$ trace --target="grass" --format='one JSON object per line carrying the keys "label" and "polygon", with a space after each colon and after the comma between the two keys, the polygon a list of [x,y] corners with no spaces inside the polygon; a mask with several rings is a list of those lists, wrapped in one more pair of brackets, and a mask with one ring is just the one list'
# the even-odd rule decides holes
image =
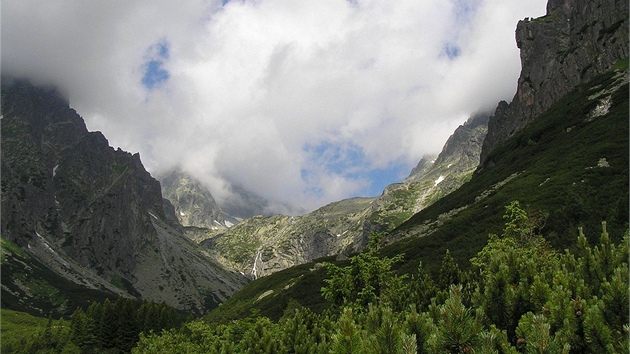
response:
{"label": "grass", "polygon": [[46,327],[48,319],[44,317],[38,317],[22,312],[2,308],[0,311],[0,330],[3,341],[8,340],[16,342],[31,338]]}

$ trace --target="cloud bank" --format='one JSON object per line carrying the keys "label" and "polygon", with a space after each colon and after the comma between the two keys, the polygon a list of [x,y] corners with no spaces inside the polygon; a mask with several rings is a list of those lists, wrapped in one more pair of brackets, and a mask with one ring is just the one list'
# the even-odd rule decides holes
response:
{"label": "cloud bank", "polygon": [[55,84],[69,94],[71,104],[85,119],[89,129],[102,131],[113,146],[140,153],[144,164],[155,175],[178,165],[206,184],[219,202],[231,198],[231,185],[237,185],[270,201],[268,212],[302,213],[338,199],[379,194],[386,184],[403,180],[424,154],[438,152],[450,134],[475,111],[494,108],[499,100],[512,100],[521,65],[513,34],[519,19],[544,15],[546,0],[401,0],[396,2],[376,0],[325,0],[155,1],[9,0],[2,3],[2,74],[32,78],[37,83]]}

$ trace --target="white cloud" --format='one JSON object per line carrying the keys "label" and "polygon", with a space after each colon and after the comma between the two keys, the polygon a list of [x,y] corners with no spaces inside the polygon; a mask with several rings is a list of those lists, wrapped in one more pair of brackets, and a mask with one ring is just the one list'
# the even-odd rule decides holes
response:
{"label": "white cloud", "polygon": [[[178,163],[205,182],[219,201],[229,197],[228,182],[236,183],[270,200],[272,205],[286,205],[309,210],[328,202],[368,191],[367,171],[377,168],[388,168],[394,162],[412,167],[427,152],[437,152],[455,128],[480,107],[493,108],[499,100],[513,98],[520,65],[513,32],[519,19],[543,15],[546,1],[491,0],[373,1],[322,0],[318,1],[249,0],[228,2],[195,0],[177,1],[64,1],[10,0],[2,3],[2,71],[59,85],[70,94],[71,105],[85,118],[90,129],[103,131],[113,145],[133,152],[139,151],[146,166],[155,173]],[[326,143],[359,148],[361,164],[349,160],[347,172],[336,163],[334,168],[305,148]],[[161,61],[161,68],[169,72],[168,79],[151,90],[141,84],[149,60],[156,58],[156,44],[168,44],[169,56]]]}

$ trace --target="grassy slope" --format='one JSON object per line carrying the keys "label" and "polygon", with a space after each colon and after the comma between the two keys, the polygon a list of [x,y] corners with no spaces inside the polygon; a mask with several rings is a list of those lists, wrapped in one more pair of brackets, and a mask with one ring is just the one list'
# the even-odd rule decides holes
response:
{"label": "grassy slope", "polygon": [[[489,158],[495,165],[479,171],[469,183],[413,217],[394,233],[411,232],[427,220],[434,220],[441,214],[466,205],[470,206],[445,223],[434,234],[424,238],[411,238],[387,247],[387,254],[405,253],[408,259],[423,260],[424,265],[438,264],[446,249],[464,264],[486,243],[488,233],[499,233],[503,224],[502,217],[505,204],[518,199],[522,205],[550,214],[542,232],[556,248],[569,248],[577,237],[577,227],[582,225],[591,241],[596,241],[601,229],[600,222],[606,219],[611,236],[619,240],[628,224],[628,85],[624,85],[613,94],[613,105],[607,115],[588,121],[587,116],[599,101],[588,97],[603,88],[599,85],[611,84],[613,73],[609,73],[567,95],[530,125],[493,151]],[[518,176],[477,203],[474,198],[515,172]],[[595,168],[601,158],[605,158],[611,167]],[[405,270],[410,271],[417,266],[417,262],[407,262]]]}
{"label": "grassy slope", "polygon": [[38,316],[47,316],[51,314],[55,316],[69,316],[79,305],[85,308],[93,301],[103,301],[107,296],[114,300],[115,296],[101,291],[90,289],[72,282],[56,274],[36,259],[31,257],[17,246],[2,238],[2,268],[1,279],[3,286],[1,296],[1,304],[3,309],[11,309],[24,312]]}
{"label": "grassy slope", "polygon": [[[463,267],[484,246],[489,233],[498,233],[502,230],[504,207],[514,200],[519,200],[523,206],[550,214],[542,231],[556,248],[571,247],[577,237],[577,226],[584,226],[587,236],[593,241],[599,236],[601,220],[607,220],[610,236],[617,243],[628,226],[628,111],[628,85],[624,85],[613,94],[613,104],[607,115],[588,121],[586,117],[599,101],[588,97],[614,82],[614,72],[601,76],[588,85],[581,86],[566,96],[535,121],[496,149],[490,157],[494,165],[478,171],[469,182],[413,217],[393,232],[394,236],[417,232],[421,225],[451,210],[468,206],[445,222],[432,234],[422,237],[409,237],[384,247],[383,253],[390,256],[404,252],[406,260],[400,271],[407,272],[415,271],[420,261],[431,271],[436,272],[447,248]],[[281,315],[284,308],[293,301],[321,311],[325,306],[319,293],[326,275],[324,269],[315,269],[312,263],[279,272],[251,283],[216,310],[206,316],[207,320],[214,321],[246,316],[253,312],[275,318]],[[476,197],[515,173],[520,173],[513,179],[475,203]],[[605,158],[611,167],[595,168],[601,158]],[[275,291],[259,300],[260,296],[270,290]],[[627,70],[627,59],[623,67]]]}
{"label": "grassy slope", "polygon": [[40,331],[45,329],[48,322],[48,319],[44,317],[37,317],[26,313],[5,309],[1,309],[0,331],[1,335],[4,340],[10,339],[11,341],[18,342],[24,339],[29,339]]}

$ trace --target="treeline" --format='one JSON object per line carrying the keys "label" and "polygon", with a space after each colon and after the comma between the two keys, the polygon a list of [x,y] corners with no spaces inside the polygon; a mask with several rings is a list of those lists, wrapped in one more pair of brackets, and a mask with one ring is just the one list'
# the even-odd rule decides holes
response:
{"label": "treeline", "polygon": [[141,333],[159,333],[163,330],[179,327],[184,321],[181,315],[173,308],[168,306],[164,303],[158,304],[146,301],[142,302],[134,299],[119,298],[113,302],[108,299],[101,303],[92,303],[85,311],[81,308],[76,309],[69,321],[63,319],[55,320],[49,318],[46,328],[30,338],[25,338],[14,342],[9,338],[2,338],[2,346],[3,352],[12,353],[128,353],[137,343]]}
{"label": "treeline", "polygon": [[611,244],[604,222],[598,246],[590,246],[581,230],[574,251],[556,252],[538,232],[541,217],[528,214],[515,202],[507,207],[502,235],[491,235],[487,244],[471,261],[474,270],[462,271],[448,252],[444,257],[439,276],[433,279],[421,266],[415,274],[402,276],[395,273],[393,267],[402,257],[379,257],[380,240],[378,235],[371,240],[367,251],[352,258],[349,266],[326,265],[329,276],[321,293],[333,306],[322,313],[316,313],[295,303],[290,304],[279,322],[255,315],[225,324],[209,323],[198,320],[164,332],[142,335],[134,353],[429,353],[629,353],[628,231],[619,245]]}

